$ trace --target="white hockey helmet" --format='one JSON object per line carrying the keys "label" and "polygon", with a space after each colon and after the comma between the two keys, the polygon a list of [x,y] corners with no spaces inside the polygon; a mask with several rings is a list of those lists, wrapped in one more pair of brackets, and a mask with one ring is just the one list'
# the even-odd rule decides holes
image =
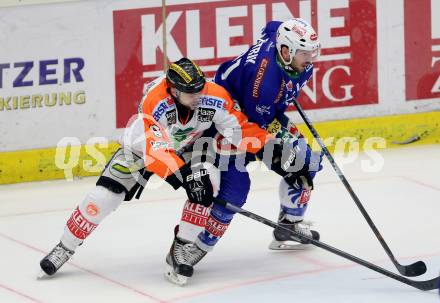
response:
{"label": "white hockey helmet", "polygon": [[[302,18],[295,18],[286,21],[282,23],[279,27],[277,31],[276,41],[276,45],[280,58],[285,65],[290,65],[292,62],[294,56],[296,55],[297,51],[303,51],[312,53],[312,58],[316,58],[319,54],[319,51],[321,46],[319,40],[315,31],[311,25]],[[290,56],[290,61],[285,61],[281,54],[281,47],[285,45],[288,49]]]}

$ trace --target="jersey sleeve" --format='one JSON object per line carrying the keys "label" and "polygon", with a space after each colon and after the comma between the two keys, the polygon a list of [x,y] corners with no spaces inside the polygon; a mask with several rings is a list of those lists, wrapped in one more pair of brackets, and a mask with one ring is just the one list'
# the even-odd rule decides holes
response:
{"label": "jersey sleeve", "polygon": [[300,76],[299,83],[300,90],[299,88],[296,93],[295,98],[298,99],[301,93],[303,88],[307,83],[313,76],[313,64],[308,65],[305,70]]}
{"label": "jersey sleeve", "polygon": [[249,121],[246,115],[243,114],[238,104],[234,102],[227,92],[222,88],[220,89],[225,92],[221,95],[225,102],[223,110],[217,113],[214,121],[216,129],[229,141],[239,149],[245,151],[255,154],[264,146],[269,139],[274,138],[268,132],[260,127],[255,123]]}
{"label": "jersey sleeve", "polygon": [[279,73],[274,72],[275,66],[270,66],[277,63],[271,62],[266,58],[263,58],[257,66],[247,66],[244,75],[247,79],[247,84],[244,97],[244,110],[250,121],[254,122],[263,127],[265,127],[272,121],[276,111],[276,103],[284,101],[282,99],[284,91],[283,87],[285,84],[279,77]]}
{"label": "jersey sleeve", "polygon": [[153,118],[154,100],[149,99],[147,94],[143,103],[143,121],[145,133],[144,132],[145,144],[145,168],[163,178],[170,176],[186,163],[176,154],[174,149],[173,149],[168,135],[159,122]]}
{"label": "jersey sleeve", "polygon": [[279,21],[269,21],[266,25],[262,30],[261,34],[263,38],[268,37],[270,38],[275,37],[277,31],[279,26],[283,23]]}

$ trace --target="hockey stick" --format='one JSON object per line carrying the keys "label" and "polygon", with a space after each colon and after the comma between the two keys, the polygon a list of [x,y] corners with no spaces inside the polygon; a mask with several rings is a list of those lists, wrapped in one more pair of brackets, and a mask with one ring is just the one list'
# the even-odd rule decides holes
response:
{"label": "hockey stick", "polygon": [[382,236],[365,209],[349,183],[335,161],[335,160],[328,150],[302,108],[295,98],[293,100],[294,104],[302,118],[318,143],[343,184],[356,204],[360,211],[384,249],[391,260],[401,275],[413,277],[421,275],[425,273],[427,269],[425,262],[419,261],[409,265],[403,265],[399,264]]}
{"label": "hockey stick", "polygon": [[304,241],[306,241],[313,245],[321,248],[332,253],[375,271],[395,280],[399,281],[408,285],[424,291],[433,290],[439,288],[440,277],[424,281],[415,281],[393,273],[383,268],[345,252],[331,246],[322,242],[295,232],[280,225],[270,220],[249,211],[243,209],[228,202],[215,198],[214,203],[221,205],[230,210],[260,222],[268,226],[275,228],[280,228],[291,233],[291,235]]}

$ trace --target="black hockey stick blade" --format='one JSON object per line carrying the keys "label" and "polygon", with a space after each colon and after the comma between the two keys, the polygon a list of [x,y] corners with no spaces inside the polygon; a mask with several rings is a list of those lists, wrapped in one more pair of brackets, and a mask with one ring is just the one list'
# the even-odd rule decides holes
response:
{"label": "black hockey stick blade", "polygon": [[280,225],[270,220],[249,211],[245,210],[226,201],[215,198],[214,203],[221,205],[232,211],[240,214],[264,224],[273,228],[281,228],[288,232],[293,236],[332,253],[377,272],[408,285],[424,291],[439,289],[440,277],[424,281],[417,281],[411,280],[403,276],[398,275],[374,264],[343,251],[322,242],[295,232]]}
{"label": "black hockey stick blade", "polygon": [[409,265],[400,265],[400,264],[396,262],[395,265],[399,272],[400,273],[405,276],[413,277],[421,275],[425,273],[426,273],[427,269],[426,264],[422,261],[418,261],[414,263]]}
{"label": "black hockey stick blade", "polygon": [[327,148],[301,106],[296,99],[292,99],[294,104],[305,123],[315,139],[318,143],[329,162],[335,171],[338,177],[343,184],[355,203],[365,219],[388,256],[399,272],[401,274],[407,276],[418,276],[424,274],[426,271],[426,265],[421,261],[406,266],[399,264],[391,250],[364,207],[343,173],[337,164],[335,160]]}

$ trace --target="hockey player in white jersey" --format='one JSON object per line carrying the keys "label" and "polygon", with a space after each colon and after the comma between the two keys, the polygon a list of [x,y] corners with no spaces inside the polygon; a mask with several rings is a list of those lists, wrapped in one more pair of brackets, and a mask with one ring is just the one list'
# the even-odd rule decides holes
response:
{"label": "hockey player in white jersey", "polygon": [[[59,244],[46,256],[40,262],[41,269],[48,275],[54,275],[60,268],[74,253],[77,248],[98,226],[104,219],[124,201],[129,201],[147,181],[152,174],[156,174],[164,179],[175,188],[183,187],[186,191],[189,200],[207,206],[211,205],[213,197],[213,187],[208,169],[199,162],[195,163],[183,157],[185,149],[195,144],[205,130],[214,127],[234,144],[246,151],[254,153],[262,149],[265,143],[273,137],[254,123],[249,123],[246,116],[234,108],[234,102],[222,87],[212,82],[206,82],[204,75],[198,66],[186,57],[170,65],[167,74],[152,82],[139,107],[139,114],[124,132],[123,146],[113,156],[106,166],[93,189],[86,196],[73,212],[67,222]],[[193,244],[184,243],[176,237],[167,259],[168,264],[178,273],[182,273],[188,276],[192,274],[192,266],[207,253]],[[246,144],[243,138],[250,138],[254,144]]]}

